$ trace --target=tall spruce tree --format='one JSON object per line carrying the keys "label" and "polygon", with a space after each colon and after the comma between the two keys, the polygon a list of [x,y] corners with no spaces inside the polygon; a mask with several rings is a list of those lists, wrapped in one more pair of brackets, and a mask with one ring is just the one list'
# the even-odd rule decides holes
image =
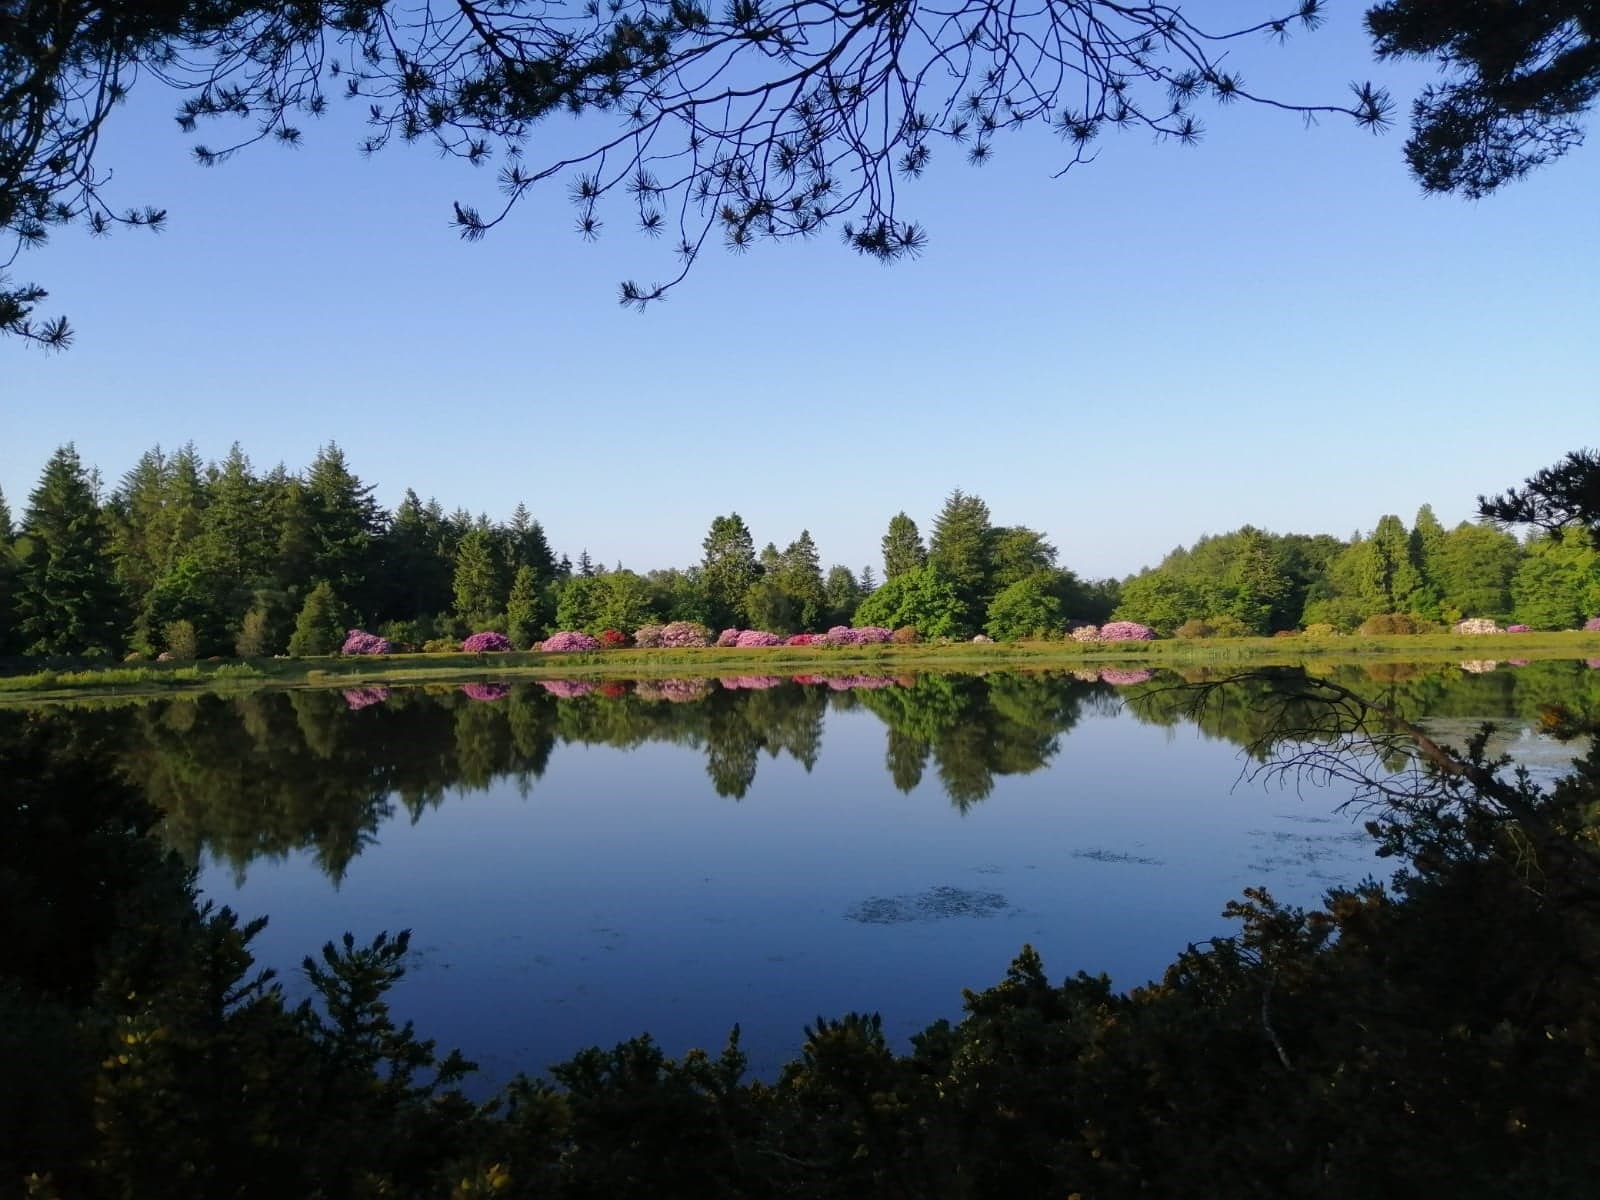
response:
{"label": "tall spruce tree", "polygon": [[989,596],[993,566],[992,557],[994,531],[986,503],[975,495],[968,495],[957,487],[948,497],[935,522],[929,542],[928,560],[955,589],[965,610],[964,624],[975,628],[981,624]]}
{"label": "tall spruce tree", "polygon": [[297,657],[331,655],[338,651],[346,638],[348,621],[347,610],[328,581],[321,581],[309,592],[297,618],[294,630],[289,642],[289,653]]}
{"label": "tall spruce tree", "polygon": [[307,472],[304,483],[305,510],[309,518],[311,578],[331,582],[336,592],[362,612],[375,607],[369,582],[376,582],[378,540],[383,530],[382,512],[372,497],[373,487],[362,483],[350,469],[342,450],[332,441],[320,449]]}
{"label": "tall spruce tree", "polygon": [[745,618],[744,600],[746,593],[762,572],[756,557],[752,534],[739,515],[735,512],[714,518],[703,544],[702,580],[715,626],[732,626],[741,624]]}
{"label": "tall spruce tree", "polygon": [[884,567],[884,580],[891,580],[924,564],[928,554],[915,521],[902,510],[891,519],[881,543]]}
{"label": "tall spruce tree", "polygon": [[492,530],[486,523],[471,530],[462,540],[457,550],[453,586],[455,612],[459,619],[475,629],[483,629],[501,613],[505,611],[505,595],[501,590],[501,567]]}
{"label": "tall spruce tree", "polygon": [[126,618],[125,597],[113,573],[109,539],[93,476],[84,468],[71,442],[57,450],[46,465],[39,484],[30,495],[19,542],[16,604],[21,645],[28,654],[118,654],[123,644],[122,632]]}

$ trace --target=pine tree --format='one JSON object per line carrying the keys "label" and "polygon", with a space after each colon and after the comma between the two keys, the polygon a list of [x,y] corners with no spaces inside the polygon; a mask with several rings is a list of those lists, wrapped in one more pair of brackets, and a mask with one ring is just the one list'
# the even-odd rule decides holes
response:
{"label": "pine tree", "polygon": [[885,580],[890,580],[922,565],[926,560],[927,554],[915,521],[902,511],[891,518],[887,531],[882,540],[882,548]]}
{"label": "pine tree", "polygon": [[499,614],[505,611],[504,595],[501,591],[501,573],[493,535],[488,527],[480,525],[469,532],[458,545],[453,583],[454,607],[457,616],[474,629],[483,629]]}
{"label": "pine tree", "polygon": [[737,512],[715,518],[703,543],[702,582],[712,611],[713,625],[725,627],[742,624],[745,614],[743,597],[762,572],[756,558],[752,534]]}
{"label": "pine tree", "polygon": [[30,495],[19,541],[16,605],[21,644],[27,654],[118,653],[123,643],[124,595],[113,574],[108,534],[97,497],[95,479],[83,466],[70,442],[51,457],[35,490]]}
{"label": "pine tree", "polygon": [[980,623],[986,607],[993,567],[992,558],[993,529],[987,505],[978,496],[965,494],[958,488],[951,493],[935,522],[929,545],[928,562],[938,566],[943,577],[953,585],[965,609],[965,624],[974,627]]}
{"label": "pine tree", "polygon": [[343,643],[348,632],[346,612],[333,587],[326,580],[317,584],[307,596],[298,616],[293,634],[289,642],[289,653],[297,657],[330,655],[335,653]]}
{"label": "pine tree", "polygon": [[526,649],[540,633],[540,588],[535,570],[530,564],[524,564],[518,568],[511,587],[506,606],[507,622],[507,634],[515,648]]}
{"label": "pine tree", "polygon": [[781,587],[793,600],[801,629],[817,629],[827,620],[829,607],[817,548],[808,530],[803,530],[798,538],[786,548],[780,558],[776,574]]}
{"label": "pine tree", "polygon": [[382,532],[381,511],[371,495],[373,487],[362,483],[350,470],[342,450],[332,441],[319,451],[306,475],[304,486],[305,511],[309,519],[311,578],[330,582],[338,593],[356,602],[359,609],[372,608],[369,581],[373,581],[378,539]]}

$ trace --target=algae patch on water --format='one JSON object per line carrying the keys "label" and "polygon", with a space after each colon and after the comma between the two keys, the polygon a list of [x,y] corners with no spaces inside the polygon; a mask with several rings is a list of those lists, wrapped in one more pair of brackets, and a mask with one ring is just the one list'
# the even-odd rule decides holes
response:
{"label": "algae patch on water", "polygon": [[964,917],[991,917],[1012,908],[1001,892],[976,891],[947,886],[940,886],[921,893],[887,897],[873,897],[856,904],[845,914],[847,919],[865,924],[895,924],[932,921]]}

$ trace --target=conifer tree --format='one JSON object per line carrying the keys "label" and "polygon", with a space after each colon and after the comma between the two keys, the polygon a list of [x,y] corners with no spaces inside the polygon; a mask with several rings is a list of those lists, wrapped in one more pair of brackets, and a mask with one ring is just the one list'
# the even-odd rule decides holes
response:
{"label": "conifer tree", "polygon": [[500,589],[501,573],[492,532],[485,524],[471,530],[462,540],[457,550],[453,586],[455,614],[464,622],[475,629],[483,628],[505,609],[504,596]]}
{"label": "conifer tree", "polygon": [[750,587],[761,574],[761,567],[756,558],[752,535],[739,514],[735,512],[714,519],[703,543],[702,580],[713,617],[713,625],[726,627],[742,624],[745,616],[744,598]]}
{"label": "conifer tree", "polygon": [[295,657],[332,655],[343,644],[348,632],[346,611],[329,581],[321,581],[309,592],[297,618],[294,631],[289,642],[289,653]]}
{"label": "conifer tree", "polygon": [[891,520],[881,543],[884,563],[884,580],[891,580],[922,565],[926,561],[927,553],[915,521],[903,511],[896,514]]}
{"label": "conifer tree", "polygon": [[96,493],[96,483],[70,443],[57,450],[47,464],[37,487],[30,495],[19,542],[16,606],[21,645],[28,654],[119,653],[125,616],[124,595],[113,574],[108,535]]}
{"label": "conifer tree", "polygon": [[518,568],[512,584],[506,606],[507,624],[507,634],[516,649],[526,649],[540,632],[540,591],[535,570],[530,564],[524,564]]}
{"label": "conifer tree", "polygon": [[965,494],[958,487],[948,497],[935,523],[929,543],[928,562],[938,566],[941,576],[954,587],[965,609],[964,624],[975,627],[980,624],[986,607],[993,568],[992,554],[994,533],[987,505],[978,496]]}

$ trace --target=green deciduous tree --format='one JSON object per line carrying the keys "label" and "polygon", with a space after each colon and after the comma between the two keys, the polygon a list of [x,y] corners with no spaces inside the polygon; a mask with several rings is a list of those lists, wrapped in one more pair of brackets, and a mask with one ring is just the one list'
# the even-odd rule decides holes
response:
{"label": "green deciduous tree", "polygon": [[953,583],[936,563],[930,561],[927,565],[913,569],[887,581],[861,601],[854,616],[856,626],[913,627],[925,638],[966,637],[973,627],[968,624],[967,610]]}
{"label": "green deciduous tree", "polygon": [[1600,612],[1600,547],[1596,547],[1585,530],[1573,529],[1547,535],[1532,542],[1510,585],[1515,619],[1537,629],[1552,630],[1580,628],[1587,618]]}
{"label": "green deciduous tree", "polygon": [[1464,522],[1446,534],[1431,562],[1432,581],[1441,598],[1441,615],[1453,620],[1476,617],[1506,620],[1512,613],[1511,584],[1525,553],[1515,538],[1487,524]]}
{"label": "green deciduous tree", "polygon": [[836,564],[829,569],[824,585],[828,625],[849,625],[860,602],[867,590],[847,566]]}
{"label": "green deciduous tree", "polygon": [[1013,641],[1025,638],[1050,636],[1061,631],[1065,618],[1062,602],[1059,595],[1060,580],[1057,572],[1039,571],[1014,582],[999,592],[989,604],[985,629],[989,636],[999,641]]}

